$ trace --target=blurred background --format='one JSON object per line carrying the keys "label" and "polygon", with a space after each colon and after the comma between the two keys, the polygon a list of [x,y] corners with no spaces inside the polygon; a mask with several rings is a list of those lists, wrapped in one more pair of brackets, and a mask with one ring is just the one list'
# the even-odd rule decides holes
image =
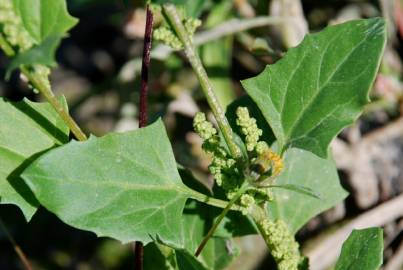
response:
{"label": "blurred background", "polygon": [[[351,194],[345,201],[310,221],[297,235],[305,253],[312,258],[313,269],[327,269],[331,267],[319,256],[324,252],[338,254],[331,246],[348,221],[364,227],[383,226],[385,235],[384,270],[403,270],[403,85],[402,78],[403,0],[249,0],[182,0],[189,15],[202,19],[203,23],[196,35],[200,55],[223,106],[245,93],[238,81],[257,75],[266,65],[276,62],[289,48],[297,45],[307,33],[318,31],[329,25],[353,19],[382,16],[386,19],[388,28],[388,42],[381,66],[371,93],[371,103],[366,106],[364,114],[354,125],[346,129],[332,144],[333,154],[339,170],[342,184]],[[138,0],[67,0],[70,13],[81,20],[63,42],[57,53],[58,66],[52,73],[51,80],[55,92],[67,98],[71,113],[86,132],[101,136],[109,132],[132,130],[138,127],[139,80],[145,21],[144,1]],[[36,269],[135,269],[132,247],[107,238],[97,238],[94,234],[77,230],[63,223],[55,216],[41,207],[28,225],[18,208],[11,205],[0,205],[0,216],[10,233],[25,252]],[[182,55],[154,42],[153,46],[150,75],[149,117],[151,122],[159,116],[164,119],[178,162],[190,168],[198,178],[211,181],[206,170],[210,160],[200,150],[201,141],[192,130],[192,118],[198,110],[207,110],[207,105],[194,74]],[[248,236],[236,240],[242,251],[240,256],[227,269],[270,269],[265,246],[258,236]],[[32,100],[41,100],[41,96],[34,94],[15,72],[9,81],[0,80],[0,95],[16,101],[26,97]],[[22,269],[21,264],[3,230],[0,226],[0,270]],[[8,61],[0,52],[0,77],[3,79]],[[270,16],[290,18],[285,20],[269,20]],[[161,19],[156,17],[156,26]]]}

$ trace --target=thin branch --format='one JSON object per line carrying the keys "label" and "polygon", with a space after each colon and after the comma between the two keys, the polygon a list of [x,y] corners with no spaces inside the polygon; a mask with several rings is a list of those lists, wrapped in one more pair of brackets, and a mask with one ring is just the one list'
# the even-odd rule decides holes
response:
{"label": "thin branch", "polygon": [[33,270],[33,269],[27,257],[20,247],[18,245],[12,236],[9,232],[2,219],[0,217],[0,226],[4,232],[7,238],[14,248],[15,251],[21,261],[23,265],[26,270]]}
{"label": "thin branch", "polygon": [[[283,23],[284,21],[292,19],[288,17],[274,16],[261,16],[256,18],[246,19],[232,19],[222,23],[211,29],[200,32],[195,34],[194,38],[193,43],[196,47],[217,39],[240,32],[249,30],[249,29],[271,25],[275,25]],[[151,51],[151,55],[153,58],[160,59],[164,59],[168,57],[174,50],[166,45],[160,45]]]}
{"label": "thin branch", "polygon": [[232,207],[246,191],[246,190],[245,186],[244,188],[240,188],[234,196],[220,214],[212,227],[199,245],[195,253],[195,256],[198,257],[204,248],[208,241],[213,235],[219,225],[228,212]]}
{"label": "thin branch", "polygon": [[[140,103],[139,114],[139,128],[145,127],[147,124],[147,105],[148,87],[148,83],[150,60],[150,54],[152,42],[153,20],[153,15],[150,9],[149,4],[147,4],[146,26],[145,27],[144,42],[142,63],[141,76]],[[136,240],[135,245],[135,270],[143,270],[143,258],[144,248],[142,243]]]}
{"label": "thin branch", "polygon": [[196,51],[191,38],[188,34],[174,5],[170,4],[165,4],[163,7],[163,11],[176,34],[183,45],[185,53],[199,81],[208,103],[214,115],[223,136],[233,158],[238,159],[241,157],[241,152],[234,140],[232,131],[224,112],[213,90],[213,87],[211,83]]}

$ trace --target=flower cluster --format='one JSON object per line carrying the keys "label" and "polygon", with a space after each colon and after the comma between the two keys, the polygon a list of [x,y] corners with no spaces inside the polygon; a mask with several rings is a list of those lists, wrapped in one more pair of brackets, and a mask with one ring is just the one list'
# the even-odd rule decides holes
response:
{"label": "flower cluster", "polygon": [[258,128],[256,123],[256,119],[250,117],[248,109],[245,107],[238,107],[236,111],[237,118],[236,122],[239,127],[240,125],[241,131],[245,136],[245,141],[246,147],[249,152],[253,151],[257,145],[259,140],[259,137],[263,134],[262,130]]}
{"label": "flower cluster", "polygon": [[217,185],[221,186],[228,191],[233,189],[238,185],[239,181],[241,175],[238,170],[236,166],[236,161],[232,158],[230,156],[220,142],[221,141],[216,129],[212,125],[211,123],[207,121],[204,113],[199,112],[196,115],[193,122],[193,126],[195,130],[203,140],[203,144],[202,147],[204,151],[212,155],[212,161],[209,167],[210,171],[214,177]]}
{"label": "flower cluster", "polygon": [[[183,48],[183,44],[182,43],[177,36],[172,30],[170,26],[162,26],[160,27],[154,31],[153,37],[157,40],[161,41],[167,45],[175,50],[179,50]],[[183,21],[185,29],[190,38],[191,37],[193,36],[197,28],[201,25],[201,21],[197,19],[191,18],[187,18],[183,20]]]}
{"label": "flower cluster", "polygon": [[12,0],[2,0],[0,3],[0,28],[4,34],[5,39],[9,42],[12,46],[17,47],[22,51],[24,51],[30,48],[35,44],[33,39],[23,26],[21,18],[15,13],[13,6]]}
{"label": "flower cluster", "polygon": [[270,178],[273,178],[279,175],[283,168],[283,163],[282,159],[278,154],[271,150],[267,143],[263,141],[259,141],[260,136],[264,133],[258,127],[255,119],[249,115],[249,110],[245,107],[238,107],[236,111],[237,118],[236,123],[241,129],[242,134],[245,136],[245,142],[247,150],[248,151],[253,153],[257,156],[252,157],[252,162],[253,166],[259,174],[265,174],[270,168],[271,170]]}
{"label": "flower cluster", "polygon": [[290,232],[285,222],[281,220],[275,221],[268,220],[264,220],[260,225],[266,237],[270,251],[278,266],[278,270],[298,270],[298,266],[302,260],[299,251],[299,244],[295,240],[293,236]]}

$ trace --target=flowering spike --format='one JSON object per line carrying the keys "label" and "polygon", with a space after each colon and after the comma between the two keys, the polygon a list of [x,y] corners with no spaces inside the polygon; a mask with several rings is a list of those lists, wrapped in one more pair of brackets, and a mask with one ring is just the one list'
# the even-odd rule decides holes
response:
{"label": "flowering spike", "polygon": [[256,123],[256,119],[250,117],[248,109],[245,107],[238,107],[236,111],[237,119],[236,121],[237,125],[241,127],[241,132],[242,130],[243,135],[245,135],[246,146],[248,151],[253,151],[257,145],[259,140],[259,138],[262,134],[262,130],[257,127]]}
{"label": "flowering spike", "polygon": [[295,240],[293,236],[290,232],[285,222],[281,220],[274,221],[268,220],[264,220],[260,224],[268,242],[268,245],[271,253],[276,262],[277,262],[278,270],[298,270],[298,266],[302,259],[299,252],[299,244]]}

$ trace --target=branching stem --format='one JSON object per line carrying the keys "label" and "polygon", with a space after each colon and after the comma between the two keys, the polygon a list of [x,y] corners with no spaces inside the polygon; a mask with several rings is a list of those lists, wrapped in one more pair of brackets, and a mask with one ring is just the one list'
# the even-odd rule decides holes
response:
{"label": "branching stem", "polygon": [[214,224],[211,228],[198,247],[195,253],[195,257],[199,256],[205,246],[210,238],[211,238],[219,225],[228,212],[232,207],[240,198],[245,192],[247,189],[246,185],[245,187],[240,188],[234,196],[228,203],[221,213],[218,217]]}
{"label": "branching stem", "polygon": [[213,90],[213,87],[211,83],[196,51],[192,40],[187,32],[177,11],[174,5],[170,4],[165,4],[163,7],[163,11],[165,16],[181,42],[183,44],[185,53],[199,81],[208,103],[214,115],[230,151],[232,156],[236,159],[240,159],[241,155],[240,150],[234,141],[232,131],[224,112]]}
{"label": "branching stem", "polygon": [[[45,84],[36,76],[35,72],[32,72],[28,67],[22,66],[20,70],[26,77],[29,81],[32,86],[39,91],[52,106],[63,120],[77,139],[83,141],[87,139],[86,135],[83,132],[68,112],[59,101],[53,93],[49,86]],[[5,53],[9,57],[15,56],[15,51],[5,39],[3,35],[0,34],[0,47]]]}

